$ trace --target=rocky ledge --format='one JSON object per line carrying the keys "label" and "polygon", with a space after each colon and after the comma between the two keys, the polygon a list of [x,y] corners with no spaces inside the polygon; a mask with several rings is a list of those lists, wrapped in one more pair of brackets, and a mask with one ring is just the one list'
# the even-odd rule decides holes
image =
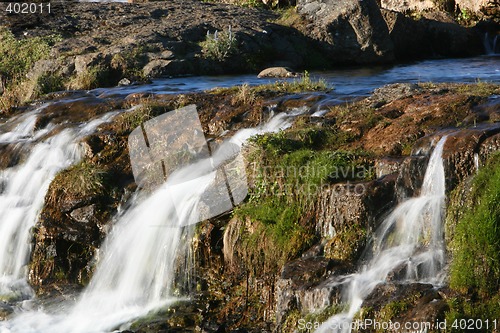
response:
{"label": "rocky ledge", "polygon": [[[52,14],[33,16],[7,15],[2,23],[3,48],[27,59],[21,64],[4,64],[0,73],[1,111],[35,98],[45,93],[64,89],[88,89],[101,86],[125,85],[161,76],[240,73],[247,72],[258,73],[265,68],[275,66],[288,66],[297,70],[325,69],[341,65],[386,63],[425,58],[473,56],[486,52],[481,41],[485,32],[460,26],[450,14],[424,14],[418,18],[381,8],[375,0],[356,0],[334,1],[298,0],[297,5],[281,12],[194,0],[174,0],[136,3],[53,3]],[[33,49],[18,47],[11,34],[27,44],[32,45]],[[493,26],[492,35],[497,34]]]}
{"label": "rocky ledge", "polygon": [[[229,332],[235,329],[257,332],[267,331],[298,332],[298,320],[321,321],[343,308],[337,277],[353,271],[373,231],[387,212],[403,199],[418,193],[433,142],[445,135],[449,135],[443,153],[450,204],[446,235],[451,265],[466,247],[457,245],[463,235],[462,217],[476,199],[466,186],[483,165],[491,165],[500,147],[500,106],[498,102],[499,85],[480,83],[472,85],[452,84],[399,84],[382,87],[365,99],[340,105],[330,102],[327,91],[292,95],[275,90],[276,86],[226,88],[203,93],[176,95],[133,94],[125,98],[118,96],[96,97],[84,92],[66,93],[39,115],[39,128],[50,122],[71,124],[86,121],[109,110],[139,106],[120,115],[83,141],[87,157],[79,164],[58,174],[50,186],[39,222],[34,230],[33,249],[30,265],[30,281],[40,295],[49,295],[64,286],[84,286],[92,275],[95,263],[92,259],[109,229],[110,218],[130,197],[135,188],[126,147],[129,133],[144,121],[184,105],[196,103],[206,137],[216,138],[260,123],[276,112],[289,112],[298,108],[326,111],[321,118],[308,113],[297,118],[294,125],[284,132],[256,137],[249,142],[244,151],[248,162],[249,198],[231,213],[199,224],[192,245],[197,260],[191,285],[179,284],[178,288],[193,295],[193,301],[139,320],[130,327],[132,332],[159,332],[182,331]],[[495,304],[494,298],[471,285],[471,290],[455,282],[438,289],[426,284],[400,284],[397,270],[365,302],[360,317],[397,321],[417,319],[421,321],[469,315],[470,311],[462,305],[471,297],[480,302]],[[331,171],[325,174],[283,177],[262,173],[266,170],[285,167],[312,168]],[[347,168],[349,174],[334,174],[336,168]],[[79,187],[81,181],[95,186]],[[302,192],[306,185],[313,191]],[[86,108],[87,114],[77,111]]]}

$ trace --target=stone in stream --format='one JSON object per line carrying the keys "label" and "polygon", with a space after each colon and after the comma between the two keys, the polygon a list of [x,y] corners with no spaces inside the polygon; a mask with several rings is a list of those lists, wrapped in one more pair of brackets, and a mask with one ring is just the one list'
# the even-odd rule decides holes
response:
{"label": "stone in stream", "polygon": [[264,69],[258,75],[259,78],[286,78],[295,77],[299,76],[299,74],[289,68],[285,67],[272,67]]}

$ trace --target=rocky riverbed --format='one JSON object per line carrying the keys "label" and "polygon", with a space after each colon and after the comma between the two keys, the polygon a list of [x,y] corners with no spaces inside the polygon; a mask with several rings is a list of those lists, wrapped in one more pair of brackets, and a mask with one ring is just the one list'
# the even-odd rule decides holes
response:
{"label": "rocky riverbed", "polygon": [[[380,88],[369,97],[345,105],[325,104],[329,93],[317,92],[294,95],[276,90],[277,86],[218,89],[210,92],[178,95],[154,95],[134,94],[123,98],[109,97],[97,98],[83,92],[69,93],[60,97],[38,115],[37,125],[40,129],[50,122],[71,124],[88,120],[113,109],[139,107],[115,117],[111,123],[102,125],[96,133],[84,138],[85,158],[80,164],[58,174],[51,184],[39,219],[33,232],[33,252],[30,259],[29,280],[40,296],[49,298],[87,284],[95,267],[93,257],[110,228],[110,217],[116,214],[117,207],[129,200],[135,188],[127,148],[128,134],[141,122],[183,105],[196,104],[206,137],[220,138],[239,129],[258,125],[275,112],[290,112],[303,108],[310,111],[296,119],[294,126],[284,132],[258,137],[245,148],[250,186],[249,199],[234,212],[199,224],[191,245],[195,260],[193,275],[188,284],[184,284],[182,273],[178,278],[178,288],[192,297],[191,301],[139,320],[131,325],[126,332],[194,331],[219,332],[236,330],[293,332],[298,330],[299,320],[321,321],[342,308],[340,289],[333,286],[336,277],[354,271],[370,236],[381,220],[400,201],[419,193],[432,141],[444,135],[450,135],[443,151],[448,194],[470,182],[478,167],[488,163],[498,149],[500,107],[496,96],[500,91],[497,84],[396,84]],[[467,299],[469,291],[448,288],[448,282],[437,289],[428,283],[400,284],[396,270],[387,283],[382,285],[366,300],[361,316],[383,320],[432,321],[460,313],[455,304]],[[287,167],[325,168],[347,168],[348,174],[327,173],[319,184],[314,178],[285,179],[273,174],[261,174],[262,170],[281,169],[284,160]],[[461,222],[457,212],[466,209],[461,192],[450,198],[448,230],[455,230]],[[5,166],[16,164],[9,153],[4,153]],[[315,186],[320,185],[303,196],[302,185]],[[454,233],[447,233],[447,244],[454,244]],[[319,109],[325,110],[321,117],[310,116]]]}

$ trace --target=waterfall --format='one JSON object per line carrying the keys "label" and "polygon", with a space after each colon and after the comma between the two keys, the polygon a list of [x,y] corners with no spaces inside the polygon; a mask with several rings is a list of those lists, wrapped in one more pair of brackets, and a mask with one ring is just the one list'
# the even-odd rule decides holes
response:
{"label": "waterfall", "polygon": [[[166,182],[151,193],[136,193],[128,209],[116,216],[112,230],[104,242],[95,272],[88,286],[83,292],[75,304],[67,303],[61,305],[51,311],[24,311],[8,321],[0,324],[0,332],[39,333],[43,332],[58,333],[80,333],[107,332],[130,320],[145,315],[151,310],[171,304],[180,298],[174,296],[173,283],[178,258],[186,253],[190,245],[194,229],[194,223],[198,221],[197,209],[204,192],[214,180],[216,172],[210,172],[197,178],[195,186],[179,187],[178,185],[192,179],[192,174],[205,174],[203,168],[207,164],[198,162],[186,166],[170,175]],[[261,127],[239,130],[229,141],[240,147],[250,137],[256,134],[284,129],[290,126],[294,115],[278,114]],[[228,156],[222,145],[213,153],[212,160],[222,160]],[[186,271],[189,267],[184,267],[180,271]]]}
{"label": "waterfall", "polygon": [[425,174],[420,196],[408,200],[398,205],[395,209],[382,223],[375,233],[373,240],[373,248],[367,264],[357,273],[349,277],[343,290],[343,298],[350,308],[345,312],[331,317],[317,329],[317,333],[336,332],[351,332],[352,320],[361,307],[364,301],[378,285],[386,281],[389,274],[396,269],[402,267],[406,268],[406,280],[431,283],[440,283],[438,275],[445,262],[445,249],[442,223],[445,205],[445,176],[442,155],[443,147],[447,137],[443,137],[436,145],[432,153]]}
{"label": "waterfall", "polygon": [[491,35],[487,32],[486,32],[483,38],[483,43],[485,48],[486,54],[491,55],[498,54],[500,51],[499,39],[500,35],[498,34],[493,35],[495,36],[489,36]]}
{"label": "waterfall", "polygon": [[52,126],[39,130],[35,130],[37,115],[43,108],[42,107],[13,120],[13,129],[0,135],[0,143],[10,145],[34,145],[25,161],[18,165],[0,171],[0,295],[8,295],[12,297],[24,298],[30,295],[31,291],[25,280],[26,274],[26,267],[30,251],[30,230],[35,225],[39,213],[43,205],[45,196],[51,181],[58,172],[78,162],[82,156],[82,149],[77,141],[83,137],[93,132],[97,126],[109,120],[115,113],[108,114],[101,118],[75,129],[63,129],[59,133],[37,142]]}

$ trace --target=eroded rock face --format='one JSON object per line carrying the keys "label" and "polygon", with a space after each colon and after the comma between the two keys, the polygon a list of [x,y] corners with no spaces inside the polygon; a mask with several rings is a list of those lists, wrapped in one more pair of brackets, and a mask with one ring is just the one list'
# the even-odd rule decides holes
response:
{"label": "eroded rock face", "polygon": [[313,256],[315,257],[301,258],[287,263],[283,269],[282,273],[276,284],[276,293],[277,297],[276,306],[276,321],[279,327],[287,313],[293,310],[298,310],[304,314],[336,304],[340,301],[340,287],[335,287],[335,279],[331,279],[325,278],[329,275],[337,275],[344,274],[348,268],[341,263],[326,259],[321,256]]}
{"label": "eroded rock face", "polygon": [[380,63],[393,61],[393,45],[388,34],[388,30],[375,0],[344,0],[340,1],[328,0],[298,0],[297,5],[297,12],[303,15],[311,22],[307,28],[309,35],[313,38],[323,43],[330,52],[333,61],[340,63],[354,62],[358,64],[379,62]]}
{"label": "eroded rock face", "polygon": [[366,229],[370,229],[376,226],[377,221],[395,202],[395,177],[389,176],[375,181],[352,184],[336,184],[325,190],[320,193],[318,198],[316,212],[316,229],[319,235],[323,238],[332,238],[336,233],[341,232],[348,226],[354,224],[358,225]]}
{"label": "eroded rock face", "polygon": [[481,40],[476,32],[456,24],[452,19],[448,19],[434,15],[433,19],[423,18],[417,21],[399,12],[382,9],[383,16],[387,23],[391,40],[394,45],[394,52],[396,59],[400,60],[417,59],[421,59],[431,57],[458,57],[479,55],[484,52]]}

